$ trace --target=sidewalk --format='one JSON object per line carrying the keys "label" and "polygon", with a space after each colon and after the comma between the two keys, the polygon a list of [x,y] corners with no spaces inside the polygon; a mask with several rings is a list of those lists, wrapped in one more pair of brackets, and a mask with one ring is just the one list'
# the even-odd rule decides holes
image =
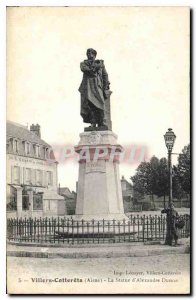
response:
{"label": "sidewalk", "polygon": [[190,249],[188,239],[180,239],[178,247],[173,247],[162,244],[150,244],[136,243],[102,244],[97,245],[93,244],[77,245],[61,246],[57,245],[49,246],[35,246],[21,245],[21,243],[17,245],[8,243],[7,248],[7,256],[23,257],[46,258],[85,258],[100,258],[105,257],[109,258],[114,257],[140,257],[160,255],[177,254],[185,254],[189,253]]}

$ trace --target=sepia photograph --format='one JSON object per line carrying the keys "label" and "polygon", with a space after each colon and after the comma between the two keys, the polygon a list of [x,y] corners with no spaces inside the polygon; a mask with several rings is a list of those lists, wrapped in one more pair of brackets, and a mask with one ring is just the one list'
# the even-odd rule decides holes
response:
{"label": "sepia photograph", "polygon": [[117,295],[191,295],[191,272],[190,268],[191,244],[191,186],[190,107],[190,33],[191,9],[187,6],[17,6],[7,6],[6,11],[6,206],[6,219],[7,293],[11,295],[22,294]]}

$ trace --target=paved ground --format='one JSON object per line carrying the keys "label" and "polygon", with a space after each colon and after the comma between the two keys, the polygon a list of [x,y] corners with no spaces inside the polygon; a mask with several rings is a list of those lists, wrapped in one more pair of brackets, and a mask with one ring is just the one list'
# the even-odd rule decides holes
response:
{"label": "paved ground", "polygon": [[7,259],[8,291],[18,293],[102,293],[173,293],[189,293],[189,254],[174,254],[172,255],[165,255],[142,257],[95,258],[81,259],[61,259],[63,258],[49,259],[42,258],[8,257]]}
{"label": "paved ground", "polygon": [[76,244],[72,245],[72,244],[66,245],[68,244],[45,245],[37,244],[33,245],[18,243],[17,245],[8,243],[7,248],[7,256],[25,257],[46,258],[64,258],[68,259],[75,258],[98,258],[105,257],[109,258],[120,257],[139,257],[159,255],[180,254],[189,253],[190,248],[189,245],[189,238],[185,239],[180,239],[178,247],[173,247],[166,245],[158,243],[153,244],[133,243],[99,244],[100,245],[94,244],[85,245],[83,244],[80,245]]}

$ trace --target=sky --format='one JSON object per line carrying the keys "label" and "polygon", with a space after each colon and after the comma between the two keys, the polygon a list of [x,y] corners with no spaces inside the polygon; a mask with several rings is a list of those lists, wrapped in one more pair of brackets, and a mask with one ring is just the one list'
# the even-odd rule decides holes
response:
{"label": "sky", "polygon": [[[86,48],[93,48],[97,50],[97,58],[104,60],[111,84],[111,110],[113,130],[118,136],[118,143],[127,148],[133,145],[137,147],[146,147],[149,157],[155,155],[160,158],[168,155],[163,136],[170,126],[177,135],[173,152],[179,153],[185,145],[189,143],[189,55],[189,9],[185,7],[98,7],[9,7],[7,11],[7,119],[25,125],[40,123],[42,138],[56,149],[63,148],[67,145],[77,145],[79,137],[85,126],[80,115],[80,96],[78,89],[82,79],[82,74],[79,66],[81,61],[86,59]],[[61,186],[67,186],[73,191],[78,177],[78,166],[76,161],[67,161],[59,156],[58,177]],[[134,174],[138,163],[121,163],[119,172],[128,179]],[[172,161],[176,163],[176,155]]]}

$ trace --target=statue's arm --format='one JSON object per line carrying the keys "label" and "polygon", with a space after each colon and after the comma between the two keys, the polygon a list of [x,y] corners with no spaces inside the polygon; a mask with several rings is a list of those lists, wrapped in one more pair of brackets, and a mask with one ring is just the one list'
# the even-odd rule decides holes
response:
{"label": "statue's arm", "polygon": [[108,74],[105,67],[104,62],[102,66],[102,71],[103,85],[103,89],[105,90],[109,90],[110,82],[109,81]]}
{"label": "statue's arm", "polygon": [[93,69],[89,66],[83,62],[80,63],[80,68],[82,72],[88,75],[94,75],[95,73]]}

